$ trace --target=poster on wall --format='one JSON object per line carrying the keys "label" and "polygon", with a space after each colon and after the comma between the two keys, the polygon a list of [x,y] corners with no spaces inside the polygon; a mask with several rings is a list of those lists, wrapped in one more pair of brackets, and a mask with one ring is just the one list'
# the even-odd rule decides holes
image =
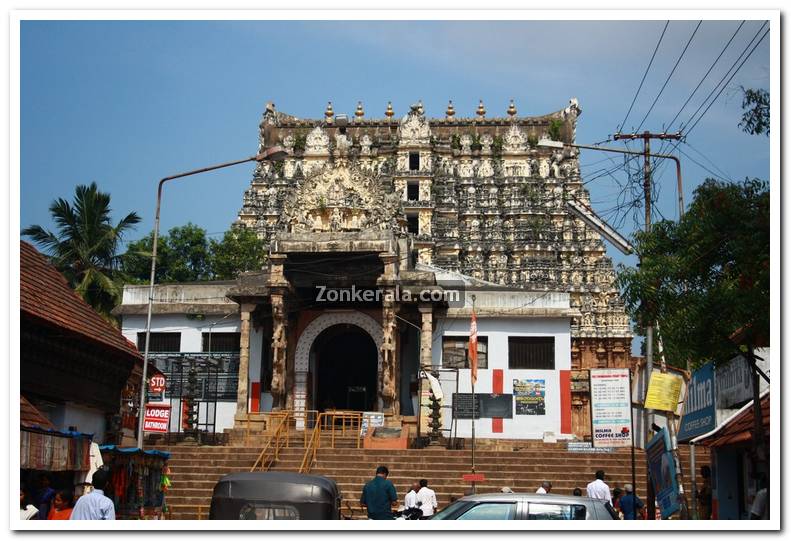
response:
{"label": "poster on wall", "polygon": [[593,447],[632,447],[632,430],[630,384],[630,371],[626,369],[590,369],[590,399]]}
{"label": "poster on wall", "polygon": [[513,380],[513,393],[516,404],[516,415],[545,415],[546,411],[545,400],[546,388],[544,379],[532,379],[517,380]]}
{"label": "poster on wall", "polygon": [[646,452],[650,476],[655,490],[656,498],[663,519],[667,518],[675,512],[680,510],[680,501],[678,486],[676,479],[674,458],[671,450],[669,435],[667,429],[661,429],[647,445]]}

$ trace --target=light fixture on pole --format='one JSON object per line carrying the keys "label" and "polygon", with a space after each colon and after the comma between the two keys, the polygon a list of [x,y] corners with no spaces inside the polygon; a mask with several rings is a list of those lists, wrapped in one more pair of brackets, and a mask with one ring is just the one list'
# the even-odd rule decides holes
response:
{"label": "light fixture on pole", "polygon": [[152,243],[152,258],[149,289],[145,344],[140,394],[140,407],[138,413],[138,424],[137,445],[141,450],[144,445],[144,432],[145,402],[147,387],[146,383],[150,341],[151,324],[156,266],[158,236],[160,221],[160,212],[163,184],[168,181],[216,170],[248,162],[281,161],[286,158],[288,152],[278,145],[265,148],[257,155],[240,160],[219,164],[169,176],[160,180],[158,185],[154,227]]}

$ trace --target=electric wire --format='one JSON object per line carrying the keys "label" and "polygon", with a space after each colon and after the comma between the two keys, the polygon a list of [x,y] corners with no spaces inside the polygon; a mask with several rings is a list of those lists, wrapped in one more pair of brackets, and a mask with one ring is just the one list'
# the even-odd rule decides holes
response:
{"label": "electric wire", "polygon": [[668,84],[689,47],[702,23],[702,21],[699,21],[687,42],[673,67],[652,104],[646,113],[636,130],[638,133],[655,106]]}
{"label": "electric wire", "polygon": [[700,80],[697,85],[676,114],[667,126],[665,130],[669,131],[673,125],[700,88],[718,62],[735,38],[745,23],[744,19],[739,25],[723,48]]}
{"label": "electric wire", "polygon": [[663,29],[654,50],[650,60],[635,94],[628,110],[621,124],[617,127],[616,131],[620,132],[623,128],[630,114],[647,76],[664,36],[669,24],[669,19]]}

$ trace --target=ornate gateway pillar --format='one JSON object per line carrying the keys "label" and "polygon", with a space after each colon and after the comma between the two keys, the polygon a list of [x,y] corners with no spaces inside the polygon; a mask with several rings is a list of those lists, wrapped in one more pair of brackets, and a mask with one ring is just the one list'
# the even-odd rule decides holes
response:
{"label": "ornate gateway pillar", "polygon": [[287,320],[285,314],[283,293],[273,294],[271,295],[273,323],[272,350],[272,373],[271,392],[273,399],[273,410],[280,410],[284,409],[286,402],[286,365],[287,343]]}
{"label": "ornate gateway pillar", "polygon": [[378,281],[378,285],[384,290],[382,306],[382,321],[383,339],[381,349],[382,364],[379,376],[379,394],[382,400],[383,411],[398,415],[400,410],[398,396],[398,384],[399,370],[396,347],[397,327],[395,318],[396,308],[396,293],[395,284],[397,277],[396,265],[398,258],[397,254],[387,253],[379,255],[384,264],[384,272]]}
{"label": "ornate gateway pillar", "polygon": [[432,364],[432,342],[433,328],[432,324],[433,314],[433,306],[429,305],[422,305],[418,307],[421,316],[420,347],[420,369],[430,368]]}

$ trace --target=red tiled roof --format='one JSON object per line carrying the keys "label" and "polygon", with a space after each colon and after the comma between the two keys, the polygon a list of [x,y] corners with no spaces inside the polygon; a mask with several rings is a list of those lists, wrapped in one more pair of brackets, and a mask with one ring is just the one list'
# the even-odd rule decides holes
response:
{"label": "red tiled roof", "polygon": [[[753,427],[754,419],[752,402],[740,413],[729,421],[726,425],[706,439],[695,442],[699,445],[705,445],[711,447],[717,447],[750,441],[753,437]],[[770,400],[770,395],[767,393],[761,400],[761,412],[765,436],[769,438]]]}
{"label": "red tiled roof", "polygon": [[25,427],[37,427],[48,429],[55,429],[54,425],[34,406],[23,396],[20,396],[20,424]]}
{"label": "red tiled roof", "polygon": [[29,243],[21,240],[20,259],[20,311],[55,326],[80,334],[91,340],[110,347],[133,357],[140,363],[142,358],[135,345],[125,338],[119,330],[106,321],[96,312],[71,288],[63,275],[51,265],[49,261]]}

